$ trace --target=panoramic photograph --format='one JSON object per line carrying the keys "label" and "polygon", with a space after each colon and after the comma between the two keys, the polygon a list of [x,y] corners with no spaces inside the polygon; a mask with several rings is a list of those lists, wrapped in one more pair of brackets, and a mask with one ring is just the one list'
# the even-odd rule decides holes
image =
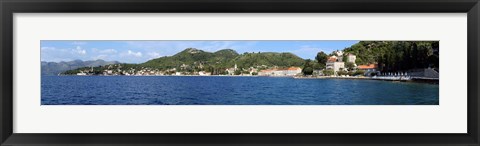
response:
{"label": "panoramic photograph", "polygon": [[286,40],[192,41],[172,41],[76,40],[41,40],[41,105],[439,105],[439,41],[390,41],[324,40]]}

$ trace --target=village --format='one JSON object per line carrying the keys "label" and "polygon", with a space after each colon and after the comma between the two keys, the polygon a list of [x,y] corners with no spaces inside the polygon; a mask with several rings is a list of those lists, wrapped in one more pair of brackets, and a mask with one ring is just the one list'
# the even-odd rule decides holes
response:
{"label": "village", "polygon": [[236,63],[233,67],[226,69],[219,74],[212,74],[212,72],[200,71],[187,72],[185,69],[189,65],[182,64],[179,69],[175,68],[162,70],[145,67],[138,69],[131,68],[123,70],[122,64],[116,64],[108,65],[107,69],[95,74],[93,67],[89,69],[79,70],[81,71],[75,75],[82,76],[94,75],[113,76],[193,76],[250,76],[255,77],[259,76],[270,77],[292,77],[298,79],[327,78],[354,79],[392,80],[393,81],[408,81],[414,79],[438,81],[439,73],[433,69],[430,68],[405,72],[391,72],[383,73],[378,70],[378,64],[372,63],[373,64],[356,65],[356,55],[351,53],[345,53],[342,51],[336,51],[332,55],[327,57],[324,69],[314,69],[312,74],[305,74],[300,66],[282,67],[275,66],[269,67],[264,65],[246,68],[239,68]]}
{"label": "village", "polygon": [[[183,71],[188,65],[183,64],[179,69],[175,68],[164,70],[155,69],[146,67],[142,67],[141,69],[128,69],[124,70],[122,64],[113,64],[106,67],[108,68],[104,70],[98,75],[111,76],[116,76],[120,75],[131,76],[195,76],[210,76],[213,74],[211,72],[203,71],[187,72]],[[235,64],[232,68],[228,68],[221,74],[218,76],[263,76],[284,77],[288,77],[303,76],[302,68],[297,66],[285,67],[281,67],[275,66],[269,67],[264,65],[246,68],[240,68]],[[329,56],[327,63],[325,63],[326,69],[320,70],[314,70],[314,76],[329,76],[333,77],[342,76],[350,76],[346,75],[340,74],[340,72],[349,70],[345,66],[345,62],[342,61],[344,56],[342,51],[336,51],[336,55],[332,56]],[[362,65],[358,66],[355,63],[356,56],[352,54],[345,55],[347,63],[352,63],[355,70],[361,70],[366,74],[362,74],[362,76],[368,76],[368,74],[376,71],[377,64]],[[92,67],[89,69],[79,70],[81,71],[75,75],[83,76],[90,75],[94,75],[94,68]],[[333,71],[333,74],[329,75],[323,73],[326,71]]]}
{"label": "village", "polygon": [[[122,64],[115,64],[113,65],[108,65],[108,69],[104,70],[98,75],[109,76],[118,76],[122,75],[129,76],[214,76],[211,72],[203,71],[190,72],[180,71],[181,69],[174,68],[165,70],[154,69],[146,67],[142,67],[142,68],[138,70],[134,69],[122,70]],[[251,67],[247,69],[239,69],[236,64],[234,67],[226,69],[222,72],[225,74],[219,74],[216,76],[278,76],[291,77],[303,74],[302,73],[302,68],[298,67],[280,68],[275,66],[270,69],[261,70],[257,68],[266,68],[266,66],[256,67]],[[82,70],[75,75],[81,76],[96,75],[92,66],[90,69],[86,69]]]}

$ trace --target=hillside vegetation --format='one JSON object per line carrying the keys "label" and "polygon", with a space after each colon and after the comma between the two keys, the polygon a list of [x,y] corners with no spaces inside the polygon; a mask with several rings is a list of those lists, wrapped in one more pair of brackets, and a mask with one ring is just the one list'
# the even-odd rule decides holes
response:
{"label": "hillside vegetation", "polygon": [[[251,67],[256,68],[281,67],[302,66],[305,60],[291,53],[260,52],[256,52],[240,54],[231,49],[226,49],[213,52],[208,52],[193,48],[188,48],[172,56],[167,56],[153,59],[141,64],[120,64],[121,70],[131,70],[133,69],[138,70],[144,68],[148,68],[152,70],[167,71],[172,69],[176,69],[176,71],[189,72],[193,72],[204,71],[211,72],[214,74],[223,74],[225,69],[231,68],[237,65],[238,68],[247,69]],[[89,68],[81,68],[64,72],[64,74],[74,74],[79,73],[81,70],[85,70]],[[101,66],[93,69],[95,71],[99,71],[112,68],[112,66]]]}
{"label": "hillside vegetation", "polygon": [[346,53],[351,53],[357,55],[356,64],[361,64],[378,63],[380,70],[385,72],[396,71],[402,71],[411,69],[426,68],[439,68],[439,41],[360,41],[360,42],[342,50]]}

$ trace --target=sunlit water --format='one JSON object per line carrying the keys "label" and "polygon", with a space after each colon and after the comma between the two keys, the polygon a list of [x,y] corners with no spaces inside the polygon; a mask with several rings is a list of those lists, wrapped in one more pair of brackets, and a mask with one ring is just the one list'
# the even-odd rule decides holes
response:
{"label": "sunlit water", "polygon": [[327,79],[303,79],[268,77],[241,77],[201,76],[42,76],[41,105],[48,105],[439,105],[439,85],[422,83],[413,83],[367,80]]}

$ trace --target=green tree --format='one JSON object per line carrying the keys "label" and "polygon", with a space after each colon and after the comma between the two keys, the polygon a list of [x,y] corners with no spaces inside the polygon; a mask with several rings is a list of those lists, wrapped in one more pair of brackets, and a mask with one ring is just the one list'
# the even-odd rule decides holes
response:
{"label": "green tree", "polygon": [[234,70],[234,75],[239,75],[243,72],[240,70],[236,70],[235,72]]}
{"label": "green tree", "polygon": [[353,70],[355,66],[354,63],[350,62],[346,62],[345,67],[346,67],[348,71],[352,71]]}
{"label": "green tree", "polygon": [[313,73],[313,68],[312,61],[310,59],[306,59],[308,60],[305,60],[305,62],[303,66],[302,73],[305,75],[312,75]]}
{"label": "green tree", "polygon": [[355,70],[357,71],[353,72],[353,76],[362,75],[364,75],[365,71],[363,70]]}
{"label": "green tree", "polygon": [[337,75],[348,75],[348,72],[342,70],[338,70],[340,71],[337,71]]}
{"label": "green tree", "polygon": [[313,64],[313,69],[316,70],[320,70],[325,68],[325,64],[321,64],[317,62],[312,62]]}
{"label": "green tree", "polygon": [[326,63],[328,59],[328,55],[322,51],[318,52],[315,58],[322,68],[322,69],[324,68]]}
{"label": "green tree", "polygon": [[304,75],[312,75],[313,73],[313,68],[311,67],[305,67],[302,71]]}
{"label": "green tree", "polygon": [[329,76],[334,75],[334,70],[332,69],[325,69],[327,70],[323,70],[323,74],[326,76]]}

